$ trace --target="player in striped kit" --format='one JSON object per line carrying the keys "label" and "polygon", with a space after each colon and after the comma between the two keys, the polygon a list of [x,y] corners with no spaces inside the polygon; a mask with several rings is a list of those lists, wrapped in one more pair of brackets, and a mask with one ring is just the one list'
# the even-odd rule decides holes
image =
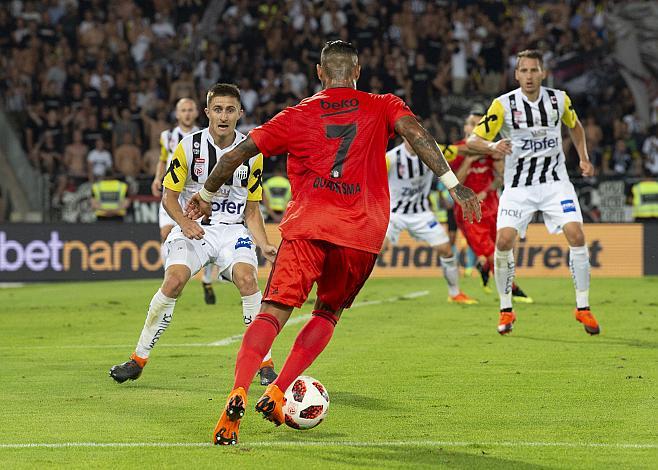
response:
{"label": "player in striped kit", "polygon": [[[208,91],[206,114],[209,120],[209,127],[187,136],[177,145],[164,181],[163,205],[175,224],[164,243],[165,260],[165,276],[161,287],[152,298],[145,323],[136,347],[128,362],[111,367],[110,376],[119,383],[139,378],[152,349],[171,322],[176,301],[189,279],[204,266],[216,265],[221,276],[237,285],[242,298],[244,324],[249,326],[260,307],[262,296],[257,283],[257,268],[256,245],[272,263],[278,249],[268,242],[259,205],[262,195],[262,176],[263,158],[260,153],[246,161],[235,170],[231,179],[219,189],[212,201],[212,210],[207,225],[185,217],[182,206],[191,196],[201,189],[209,174],[223,156],[247,137],[234,129],[242,114],[239,89],[235,85],[217,84]],[[261,384],[267,385],[277,378],[269,351],[260,365]]]}
{"label": "player in striped kit", "polygon": [[[190,98],[182,98],[177,102],[175,110],[177,125],[173,128],[162,131],[160,138],[161,153],[154,178],[151,187],[152,194],[157,197],[162,197],[162,184],[166,169],[169,168],[174,151],[181,140],[185,137],[199,130],[195,123],[198,116],[197,102]],[[212,286],[213,265],[209,265],[204,268],[202,283],[205,304],[216,304],[216,298]],[[174,220],[169,216],[160,202],[159,211],[159,221],[161,242],[163,244],[175,224]],[[164,247],[162,257],[164,262]]]}
{"label": "player in striped kit", "polygon": [[391,204],[391,213],[386,235],[386,243],[397,244],[401,232],[406,229],[412,237],[423,241],[436,248],[439,254],[444,275],[447,283],[449,296],[447,301],[463,304],[474,304],[478,302],[460,291],[458,265],[447,234],[441,224],[437,221],[430,205],[429,196],[432,187],[434,175],[417,156],[407,141],[403,139],[403,143],[386,153]]}
{"label": "player in striped kit", "polygon": [[[546,74],[540,51],[528,50],[518,53],[515,76],[521,87],[496,98],[467,141],[468,148],[485,153],[501,153],[505,155],[504,186],[498,209],[496,246],[494,256],[495,270],[494,274],[500,298],[499,334],[505,334],[511,331],[516,318],[512,308],[512,287],[515,269],[513,250],[518,234],[523,235],[536,210],[542,212],[545,224],[550,233],[564,232],[570,247],[569,263],[576,293],[576,320],[583,324],[587,333],[594,335],[600,332],[599,324],[591,312],[589,303],[590,261],[582,225],[583,221],[578,199],[567,173],[561,135],[561,122],[569,128],[578,155],[583,176],[592,176],[594,171],[587,152],[585,133],[568,96],[564,91],[540,86]],[[496,142],[492,141],[500,132],[502,139]]]}

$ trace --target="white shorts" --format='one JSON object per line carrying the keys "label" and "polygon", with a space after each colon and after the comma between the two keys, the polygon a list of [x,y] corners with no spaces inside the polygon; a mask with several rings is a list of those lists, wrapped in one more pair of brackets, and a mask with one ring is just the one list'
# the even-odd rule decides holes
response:
{"label": "white shorts", "polygon": [[548,231],[553,234],[562,232],[562,228],[567,222],[583,222],[579,201],[573,186],[570,181],[560,181],[525,187],[505,188],[500,198],[497,219],[497,228],[510,227],[516,229],[521,237],[525,236],[526,229],[536,211],[542,212],[545,225]]}
{"label": "white shorts", "polygon": [[159,207],[159,226],[161,229],[166,226],[172,226],[176,225],[175,221],[168,214],[163,206],[162,202],[160,202]]}
{"label": "white shorts", "polygon": [[397,244],[400,234],[403,230],[407,230],[412,237],[418,240],[427,242],[431,246],[437,246],[445,243],[449,243],[449,238],[443,227],[437,220],[433,212],[423,212],[416,214],[403,214],[391,213],[386,236],[389,241],[393,244]]}
{"label": "white shorts", "polygon": [[174,264],[184,264],[190,269],[192,275],[196,274],[202,267],[212,263],[218,267],[218,277],[232,281],[232,268],[237,263],[248,263],[257,269],[258,265],[255,245],[247,228],[242,224],[203,225],[205,234],[202,240],[190,239],[185,236],[179,226],[175,226],[170,233],[164,243],[165,250],[165,269]]}

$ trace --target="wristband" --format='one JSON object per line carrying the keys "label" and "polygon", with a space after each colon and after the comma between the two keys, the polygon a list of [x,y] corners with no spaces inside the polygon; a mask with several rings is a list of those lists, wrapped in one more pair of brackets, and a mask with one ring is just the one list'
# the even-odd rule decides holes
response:
{"label": "wristband", "polygon": [[208,203],[210,203],[215,195],[217,193],[208,191],[204,187],[199,191],[199,195],[201,199]]}
{"label": "wristband", "polygon": [[453,172],[449,170],[449,171],[445,173],[439,177],[440,180],[446,187],[449,190],[455,187],[459,184],[459,181]]}

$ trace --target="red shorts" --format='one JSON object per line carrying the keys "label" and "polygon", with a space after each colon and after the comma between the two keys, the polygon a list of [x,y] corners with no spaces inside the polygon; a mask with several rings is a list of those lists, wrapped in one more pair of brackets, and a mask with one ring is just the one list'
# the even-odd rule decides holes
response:
{"label": "red shorts", "polygon": [[480,222],[469,223],[467,220],[457,219],[457,223],[467,242],[476,256],[483,256],[488,257],[493,256],[495,248],[497,215],[494,212],[482,217]]}
{"label": "red shorts", "polygon": [[282,241],[266,287],[263,300],[299,308],[306,300],[314,284],[317,283],[317,295],[319,300],[326,304],[334,311],[349,307],[369,276],[376,262],[377,254],[356,249],[340,246],[321,240],[306,240],[296,239]]}

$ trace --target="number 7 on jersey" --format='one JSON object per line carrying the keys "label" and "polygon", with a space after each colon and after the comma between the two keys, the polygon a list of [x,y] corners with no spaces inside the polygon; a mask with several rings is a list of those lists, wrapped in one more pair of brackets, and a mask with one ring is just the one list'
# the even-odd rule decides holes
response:
{"label": "number 7 on jersey", "polygon": [[331,139],[341,139],[333,164],[330,175],[331,178],[340,178],[342,175],[343,169],[351,144],[356,136],[357,126],[354,122],[350,124],[342,125],[325,125],[326,136]]}

